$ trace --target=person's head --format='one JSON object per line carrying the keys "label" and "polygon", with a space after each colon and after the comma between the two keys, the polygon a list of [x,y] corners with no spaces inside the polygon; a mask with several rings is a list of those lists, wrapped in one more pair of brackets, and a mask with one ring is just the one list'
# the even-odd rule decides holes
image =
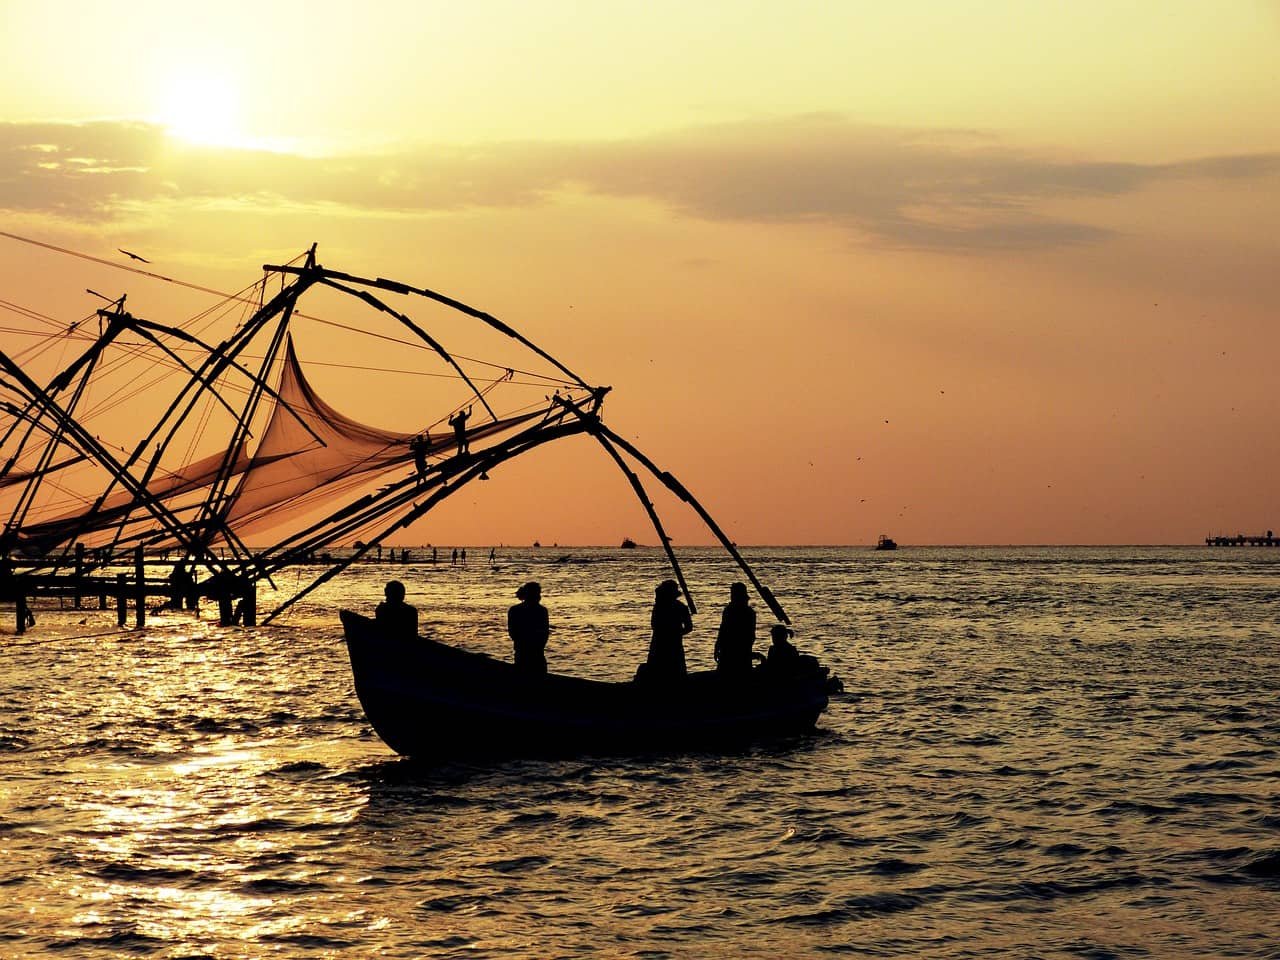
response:
{"label": "person's head", "polygon": [[748,602],[748,592],[745,584],[741,582],[734,582],[730,588],[730,601],[733,603],[744,604]]}
{"label": "person's head", "polygon": [[518,588],[516,592],[516,597],[520,600],[526,602],[535,603],[539,602],[541,595],[541,590],[540,583],[531,581]]}
{"label": "person's head", "polygon": [[406,591],[405,586],[400,581],[392,580],[385,585],[384,592],[387,600],[394,603],[404,602]]}
{"label": "person's head", "polygon": [[771,629],[771,638],[773,642],[780,645],[786,643],[790,637],[794,635],[792,630],[784,624],[779,623],[774,625]]}
{"label": "person's head", "polygon": [[673,600],[679,597],[679,587],[677,582],[672,579],[668,579],[661,582],[655,589],[655,595],[658,600]]}

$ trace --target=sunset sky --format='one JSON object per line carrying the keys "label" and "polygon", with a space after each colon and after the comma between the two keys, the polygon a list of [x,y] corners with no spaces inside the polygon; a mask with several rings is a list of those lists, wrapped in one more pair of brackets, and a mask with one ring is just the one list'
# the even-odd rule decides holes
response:
{"label": "sunset sky", "polygon": [[[882,531],[907,544],[1172,543],[1280,527],[1280,317],[1280,2],[612,2],[340,3],[96,4],[0,0],[0,230],[120,262],[119,247],[146,255],[157,272],[221,290],[238,289],[316,242],[324,266],[429,285],[498,315],[595,382],[613,385],[605,420],[683,480],[740,544],[871,544]],[[628,485],[584,439],[519,465],[405,536],[404,543],[615,543],[624,535],[653,542]],[[97,307],[85,287],[128,296],[134,311],[170,322],[201,308],[190,293],[0,236],[0,299],[73,322]],[[372,423],[410,431],[411,388],[332,370],[321,386],[329,401]],[[695,517],[659,500],[678,543],[709,542]],[[6,351],[26,343],[18,314],[0,313]],[[302,346],[318,359],[342,348],[317,336]]]}

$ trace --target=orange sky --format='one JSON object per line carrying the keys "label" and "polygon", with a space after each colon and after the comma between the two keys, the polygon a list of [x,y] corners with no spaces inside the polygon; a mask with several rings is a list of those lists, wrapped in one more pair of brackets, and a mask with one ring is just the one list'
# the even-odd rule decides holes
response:
{"label": "orange sky", "polygon": [[[1280,526],[1276,380],[1280,262],[1280,6],[1274,3],[825,3],[395,4],[218,4],[190,14],[168,4],[0,3],[0,229],[115,260],[117,246],[144,253],[158,272],[226,290],[253,282],[263,262],[286,260],[316,241],[325,266],[432,285],[504,318],[592,381],[614,385],[605,419],[682,479],[739,543],[863,543],[886,531],[903,543],[1177,543]],[[614,543],[624,535],[653,542],[625,481],[582,440],[513,466],[410,533],[405,542]],[[84,287],[122,294],[140,314],[175,321],[201,308],[197,297],[0,237],[0,298],[72,321],[96,308]],[[417,399],[413,385],[330,368],[322,385],[330,400],[369,421],[399,430]],[[694,517],[659,501],[678,543],[708,541]],[[25,345],[23,317],[2,314],[4,349]],[[306,349],[332,361],[344,346],[317,333]]]}

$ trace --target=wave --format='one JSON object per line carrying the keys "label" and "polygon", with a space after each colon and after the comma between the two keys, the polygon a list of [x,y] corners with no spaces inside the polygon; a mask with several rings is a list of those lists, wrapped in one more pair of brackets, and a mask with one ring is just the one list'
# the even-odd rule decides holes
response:
{"label": "wave", "polygon": [[791,924],[821,927],[839,925],[858,920],[901,913],[915,909],[925,902],[924,898],[912,894],[896,893],[876,893],[855,896],[845,899],[840,906],[812,911],[783,914],[765,921],[772,924]]}
{"label": "wave", "polygon": [[77,955],[84,955],[84,951],[110,951],[117,954],[121,951],[138,954],[149,954],[157,952],[168,944],[166,940],[131,929],[110,932],[97,936],[80,936],[48,941],[47,949],[60,952],[67,951]]}

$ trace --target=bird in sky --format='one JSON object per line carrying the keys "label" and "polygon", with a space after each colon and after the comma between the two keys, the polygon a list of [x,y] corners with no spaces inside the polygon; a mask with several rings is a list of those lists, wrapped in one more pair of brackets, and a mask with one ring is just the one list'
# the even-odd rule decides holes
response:
{"label": "bird in sky", "polygon": [[144,263],[150,263],[151,261],[137,254],[121,248],[117,248],[117,250],[134,260],[140,261]]}

